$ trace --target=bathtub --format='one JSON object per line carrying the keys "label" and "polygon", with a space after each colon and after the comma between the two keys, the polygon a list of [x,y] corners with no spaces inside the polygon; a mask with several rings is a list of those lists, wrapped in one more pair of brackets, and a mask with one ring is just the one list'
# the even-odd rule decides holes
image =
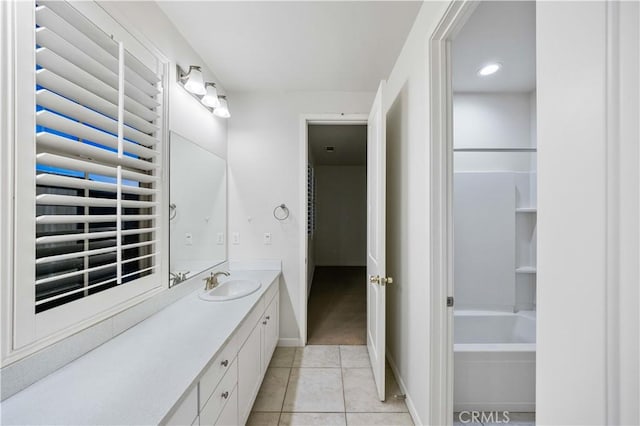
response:
{"label": "bathtub", "polygon": [[454,408],[455,412],[466,411],[496,411],[535,412],[535,312],[531,311],[515,313],[483,311],[463,311],[454,311]]}

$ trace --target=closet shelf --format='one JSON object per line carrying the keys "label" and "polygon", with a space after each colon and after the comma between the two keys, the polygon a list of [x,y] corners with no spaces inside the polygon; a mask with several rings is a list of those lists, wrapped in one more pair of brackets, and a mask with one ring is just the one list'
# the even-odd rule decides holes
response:
{"label": "closet shelf", "polygon": [[516,213],[537,213],[537,208],[535,207],[522,207],[520,208],[516,208]]}
{"label": "closet shelf", "polygon": [[538,269],[534,266],[523,266],[521,267],[517,267],[516,269],[516,273],[521,274],[536,274],[537,270]]}

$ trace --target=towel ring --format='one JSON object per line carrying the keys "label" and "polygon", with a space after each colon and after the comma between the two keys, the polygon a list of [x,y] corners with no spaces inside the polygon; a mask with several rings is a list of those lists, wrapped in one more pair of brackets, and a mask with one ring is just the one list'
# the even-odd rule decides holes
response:
{"label": "towel ring", "polygon": [[[289,216],[290,213],[288,208],[284,203],[279,205],[274,208],[273,213],[274,216],[277,220],[282,221],[286,220]],[[278,214],[278,209],[282,210],[282,214]]]}

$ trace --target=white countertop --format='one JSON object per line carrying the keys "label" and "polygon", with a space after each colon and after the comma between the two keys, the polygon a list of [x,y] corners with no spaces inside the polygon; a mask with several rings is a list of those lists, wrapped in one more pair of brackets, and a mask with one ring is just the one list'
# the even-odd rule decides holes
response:
{"label": "white countertop", "polygon": [[111,425],[147,425],[160,423],[186,390],[197,381],[205,366],[217,353],[264,293],[272,285],[278,285],[279,271],[234,271],[232,277],[258,280],[263,284],[258,291],[244,298],[223,302],[209,302],[198,299],[197,291],[188,295],[85,355],[1,403],[1,418],[4,425],[20,424]]}

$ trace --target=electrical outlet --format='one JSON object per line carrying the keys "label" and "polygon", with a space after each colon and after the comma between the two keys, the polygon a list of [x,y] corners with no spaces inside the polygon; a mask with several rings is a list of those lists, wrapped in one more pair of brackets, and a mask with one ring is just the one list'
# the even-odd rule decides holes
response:
{"label": "electrical outlet", "polygon": [[232,242],[235,246],[236,245],[240,244],[240,235],[238,232],[234,232],[232,235]]}
{"label": "electrical outlet", "polygon": [[193,244],[193,235],[190,233],[186,233],[185,236],[185,244],[188,246],[192,246]]}
{"label": "electrical outlet", "polygon": [[217,244],[219,245],[223,245],[224,243],[224,233],[221,232],[217,234]]}
{"label": "electrical outlet", "polygon": [[263,241],[265,245],[270,245],[272,241],[272,237],[271,233],[264,233],[263,237]]}

